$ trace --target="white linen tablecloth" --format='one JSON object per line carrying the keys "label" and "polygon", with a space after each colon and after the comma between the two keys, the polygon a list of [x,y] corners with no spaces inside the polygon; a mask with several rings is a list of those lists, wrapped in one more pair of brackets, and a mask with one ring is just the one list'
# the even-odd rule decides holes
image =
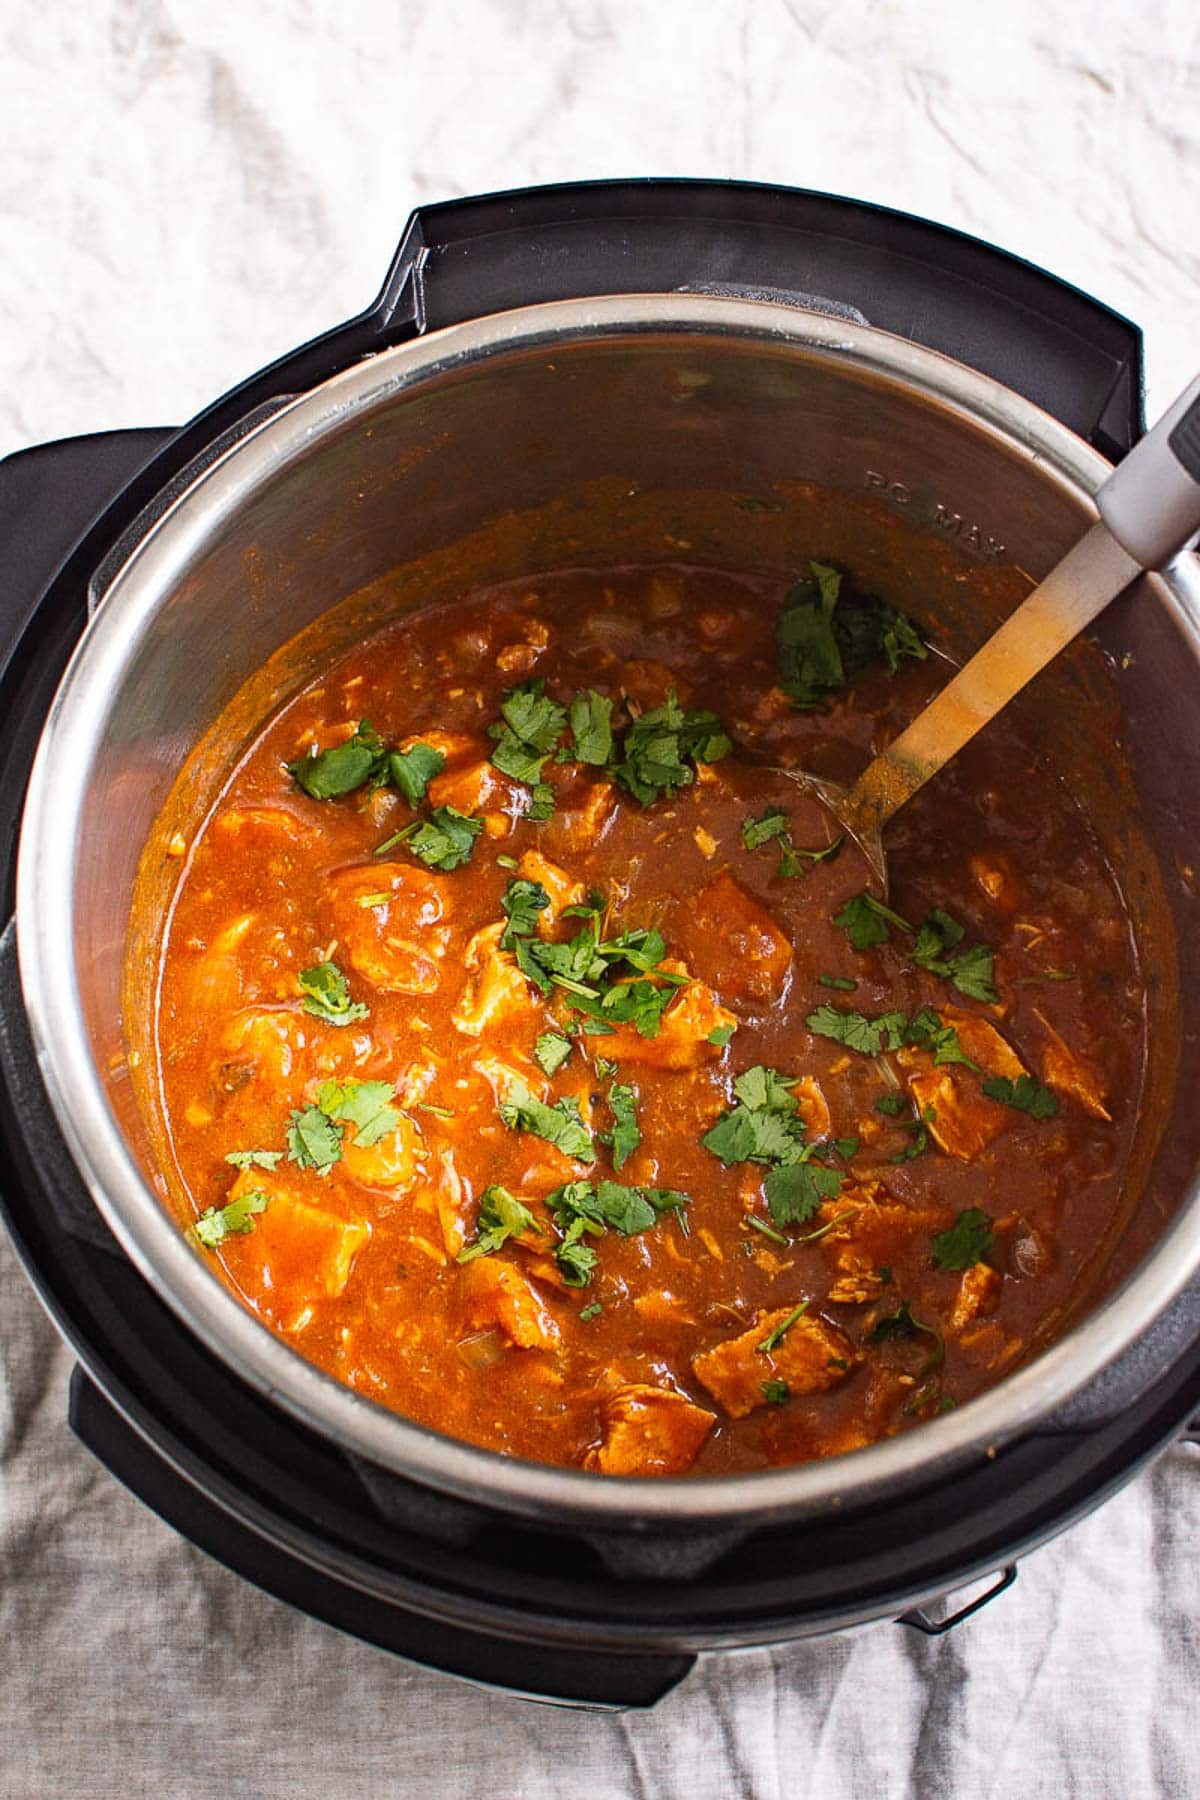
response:
{"label": "white linen tablecloth", "polygon": [[[1193,0],[1082,4],[1080,0],[890,0],[374,0],[0,0],[0,453],[71,432],[181,421],[236,378],[362,306],[377,287],[407,211],[415,203],[530,182],[632,174],[728,176],[826,188],[940,218],[1031,257],[1136,318],[1146,327],[1152,413],[1200,362],[1200,13]],[[251,1589],[178,1539],[94,1464],[64,1425],[69,1358],[0,1240],[0,1795],[9,1800],[90,1796],[355,1800],[369,1796],[783,1797],[1200,1795],[1200,1448],[1181,1445],[1071,1534],[1027,1560],[1016,1587],[946,1640],[925,1643],[897,1627],[709,1661],[653,1714],[610,1719],[543,1709],[474,1691],[339,1636]]]}

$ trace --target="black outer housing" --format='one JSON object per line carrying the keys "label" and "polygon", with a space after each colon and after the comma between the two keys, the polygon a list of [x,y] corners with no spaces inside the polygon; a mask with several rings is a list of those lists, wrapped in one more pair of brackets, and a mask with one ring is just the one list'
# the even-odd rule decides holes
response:
{"label": "black outer housing", "polygon": [[[512,1520],[368,1469],[269,1404],[193,1338],[119,1251],[83,1188],[45,1100],[23,1017],[11,924],[0,941],[0,1203],[28,1274],[80,1360],[70,1396],[72,1426],[114,1473],[193,1541],[267,1590],[370,1641],[471,1679],[574,1705],[647,1706],[683,1678],[698,1648],[814,1634],[894,1611],[999,1567],[1092,1508],[1174,1435],[1200,1403],[1200,1287],[1187,1293],[1143,1344],[1040,1430],[950,1484],[906,1491],[886,1512],[858,1510],[797,1529],[633,1545]],[[39,447],[0,463],[0,922],[11,913],[17,827],[32,754],[61,670],[86,620],[88,583],[98,566],[175,477],[251,412],[420,331],[532,301],[605,293],[695,288],[788,300],[857,316],[955,356],[1035,401],[1117,460],[1141,434],[1141,338],[1135,326],[1027,264],[937,225],[825,195],[721,183],[630,182],[541,189],[425,208],[412,215],[381,295],[369,310],[249,379],[180,431],[118,432]]]}

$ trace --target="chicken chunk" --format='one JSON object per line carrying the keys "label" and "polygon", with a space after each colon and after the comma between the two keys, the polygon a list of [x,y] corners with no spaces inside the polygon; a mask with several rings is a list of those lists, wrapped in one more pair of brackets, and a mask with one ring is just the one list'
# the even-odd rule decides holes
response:
{"label": "chicken chunk", "polygon": [[470,1036],[479,1037],[486,1031],[513,1018],[526,1017],[532,1028],[537,1016],[537,1008],[529,984],[510,952],[499,950],[499,940],[506,926],[503,921],[479,930],[470,940],[464,960],[469,973],[462,995],[451,1016],[456,1029]]}
{"label": "chicken chunk", "polygon": [[1011,912],[1016,910],[1020,902],[1020,891],[1010,860],[1002,853],[994,852],[987,855],[974,855],[969,860],[968,867],[978,887],[991,902],[1003,910]]}
{"label": "chicken chunk", "polygon": [[811,1141],[827,1138],[831,1132],[831,1116],[829,1107],[820,1084],[811,1076],[805,1075],[793,1084],[792,1092],[796,1099],[800,1117],[804,1125],[807,1138]]}
{"label": "chicken chunk", "polygon": [[[936,1144],[948,1154],[968,1162],[978,1157],[1012,1120],[1011,1111],[979,1092],[979,1077],[959,1065],[926,1066],[928,1059],[923,1051],[902,1051],[898,1059],[907,1067],[917,1069],[908,1076],[908,1088]],[[956,1030],[961,1048],[984,1075],[1015,1079],[1027,1071],[1009,1044],[990,1022],[976,1014],[943,1007],[942,1018]]]}
{"label": "chicken chunk", "polygon": [[267,1299],[269,1311],[281,1318],[293,1304],[318,1297],[337,1298],[345,1289],[356,1256],[372,1235],[369,1223],[343,1218],[300,1197],[287,1178],[277,1172],[251,1168],[240,1173],[227,1198],[232,1202],[256,1191],[266,1194],[268,1205],[255,1217],[253,1231],[226,1239],[220,1251],[236,1281],[256,1300]]}
{"label": "chicken chunk", "polygon": [[688,961],[702,979],[714,986],[726,1001],[735,1004],[769,1003],[780,996],[791,964],[792,948],[764,907],[746,893],[727,870],[723,870],[682,910],[677,925],[678,937]]}
{"label": "chicken chunk", "polygon": [[551,905],[538,913],[538,927],[543,936],[547,936],[554,923],[554,917],[566,907],[580,904],[585,900],[587,891],[584,884],[571,877],[568,872],[536,850],[527,850],[520,860],[517,872],[521,878],[540,884],[549,896]]}
{"label": "chicken chunk", "polygon": [[311,827],[286,808],[278,806],[234,807],[216,815],[211,828],[223,838],[236,840],[240,845],[251,841],[280,847],[299,844],[312,835]]}
{"label": "chicken chunk", "polygon": [[789,1326],[781,1341],[768,1354],[759,1346],[791,1316],[793,1308],[781,1308],[761,1313],[752,1327],[735,1338],[727,1339],[693,1358],[692,1367],[696,1377],[733,1418],[741,1418],[768,1402],[763,1390],[765,1382],[783,1380],[792,1394],[818,1393],[837,1385],[862,1358],[849,1338],[838,1328],[807,1312]]}
{"label": "chicken chunk", "polygon": [[522,790],[488,761],[484,760],[441,772],[428,785],[428,799],[432,807],[449,806],[465,814],[499,819],[503,830],[511,829],[512,822],[523,810]]}
{"label": "chicken chunk", "polygon": [[569,795],[544,827],[544,841],[555,855],[568,855],[594,847],[602,838],[616,811],[617,799],[614,784],[609,781],[594,781],[584,784],[572,784]]}
{"label": "chicken chunk", "polygon": [[[721,1055],[720,1048],[710,1041],[712,1032],[737,1026],[736,1016],[718,1003],[715,993],[702,982],[693,980],[679,992],[663,1013],[657,1037],[642,1037],[631,1024],[618,1026],[611,1035],[599,1040],[601,1053],[620,1062],[673,1070],[694,1068]],[[662,968],[677,971],[681,965],[665,962]]]}
{"label": "chicken chunk", "polygon": [[1001,1272],[983,1262],[977,1262],[962,1272],[953,1311],[949,1320],[949,1328],[958,1333],[977,1317],[994,1312],[999,1303],[1003,1280]]}
{"label": "chicken chunk", "polygon": [[398,1124],[373,1144],[363,1147],[351,1138],[344,1142],[341,1167],[351,1179],[367,1187],[401,1190],[411,1187],[416,1180],[425,1146],[422,1135],[414,1121],[405,1114],[400,1114]]}
{"label": "chicken chunk", "polygon": [[1049,1087],[1076,1100],[1091,1116],[1110,1122],[1112,1116],[1105,1104],[1106,1094],[1097,1072],[1071,1049],[1039,1012],[1038,1016],[1046,1035],[1046,1043],[1042,1052],[1042,1077]]}
{"label": "chicken chunk", "polygon": [[407,993],[429,993],[438,990],[452,931],[443,921],[452,913],[451,889],[445,878],[413,865],[387,862],[351,867],[332,876],[328,885],[328,901],[335,935],[353,969],[380,990]]}
{"label": "chicken chunk", "polygon": [[716,1421],[716,1415],[693,1404],[675,1391],[646,1384],[635,1384],[620,1388],[606,1400],[602,1413],[603,1440],[585,1454],[584,1467],[611,1475],[665,1476],[679,1474],[687,1470]]}
{"label": "chicken chunk", "polygon": [[231,1092],[248,1080],[261,1080],[271,1085],[285,1084],[295,1073],[306,1045],[307,1031],[305,1016],[297,1005],[241,1009],[232,1016],[223,1028],[219,1042],[221,1054],[214,1070],[214,1086]]}
{"label": "chicken chunk", "polygon": [[472,1329],[498,1328],[514,1347],[525,1349],[552,1349],[559,1343],[561,1334],[555,1318],[545,1305],[528,1277],[513,1265],[485,1255],[467,1264],[461,1270],[467,1322]]}

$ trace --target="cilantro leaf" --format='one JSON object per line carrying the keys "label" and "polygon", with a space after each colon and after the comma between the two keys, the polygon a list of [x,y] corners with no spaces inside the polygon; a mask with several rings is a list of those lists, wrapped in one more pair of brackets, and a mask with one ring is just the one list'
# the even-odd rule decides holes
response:
{"label": "cilantro leaf", "polygon": [[729,754],[733,746],[715,713],[700,711],[685,712],[673,690],[664,704],[640,715],[627,729],[620,748],[622,758],[614,770],[617,780],[645,807],[663,795],[672,797],[679,788],[694,781],[694,766],[714,762]]}
{"label": "cilantro leaf", "polygon": [[790,1399],[790,1388],[787,1382],[780,1379],[773,1379],[761,1384],[761,1391],[768,1404],[775,1405],[783,1405]]}
{"label": "cilantro leaf", "polygon": [[253,1217],[265,1211],[269,1203],[269,1197],[262,1189],[254,1189],[234,1199],[221,1208],[208,1207],[196,1221],[193,1228],[195,1236],[206,1248],[215,1249],[230,1236],[247,1234],[253,1230]]}
{"label": "cilantro leaf", "polygon": [[543,769],[563,730],[567,716],[566,709],[545,695],[545,680],[539,677],[508,691],[500,705],[501,721],[488,729],[497,742],[491,758],[493,765],[517,781],[535,788],[535,803]]}
{"label": "cilantro leaf", "polygon": [[391,782],[398,788],[414,808],[424,800],[430,781],[440,773],[446,764],[445,754],[426,743],[418,741],[404,751],[392,751],[388,758],[388,772]]}
{"label": "cilantro leaf", "polygon": [[978,1066],[963,1051],[955,1028],[945,1024],[936,1012],[929,1008],[923,1008],[909,1021],[905,1034],[905,1042],[920,1048],[932,1051],[935,1065],[959,1064],[976,1071]]}
{"label": "cilantro leaf", "polygon": [[322,751],[315,751],[286,766],[289,773],[306,794],[315,799],[324,800],[342,796],[360,787],[380,772],[386,758],[386,746],[366,720],[359,722],[352,737],[345,742]]}
{"label": "cilantro leaf", "polygon": [[321,1175],[326,1175],[341,1158],[342,1128],[332,1122],[319,1106],[310,1105],[291,1113],[287,1136],[288,1155],[290,1160],[300,1169],[314,1169]]}
{"label": "cilantro leaf", "polygon": [[500,905],[508,921],[498,943],[501,949],[511,949],[518,938],[531,935],[537,930],[539,913],[550,906],[550,896],[539,882],[522,879],[509,881]]}
{"label": "cilantro leaf", "polygon": [[864,890],[847,900],[832,921],[845,931],[853,948],[861,951],[889,941],[892,926],[911,934],[912,928],[903,918]]}
{"label": "cilantro leaf", "polygon": [[613,740],[611,722],[614,701],[600,695],[592,689],[585,694],[578,694],[570,705],[568,717],[574,745],[574,758],[589,765],[604,766],[611,760]]}
{"label": "cilantro leaf", "polygon": [[874,1110],[886,1116],[894,1118],[906,1110],[908,1103],[906,1096],[897,1091],[886,1091],[878,1096],[874,1103]]}
{"label": "cilantro leaf", "polygon": [[581,1309],[578,1315],[580,1322],[590,1322],[599,1316],[603,1310],[603,1302],[594,1302]]}
{"label": "cilantro leaf", "polygon": [[812,1162],[796,1162],[771,1169],[765,1178],[764,1190],[771,1215],[777,1225],[806,1222],[819,1208],[824,1200],[839,1197],[844,1177],[839,1173]]}
{"label": "cilantro leaf", "polygon": [[297,978],[298,984],[304,996],[303,1007],[306,1012],[335,1026],[343,1027],[369,1016],[369,1008],[363,1002],[351,1002],[347,978],[333,961],[325,961],[300,972]]}
{"label": "cilantro leaf", "polygon": [[870,1018],[861,1012],[841,1010],[828,1005],[823,1005],[807,1016],[806,1023],[812,1033],[827,1038],[861,1054],[878,1057],[884,1050],[895,1051],[905,1040],[907,1021],[904,1012],[892,1011]]}
{"label": "cilantro leaf", "polygon": [[787,836],[788,830],[786,815],[779,808],[770,808],[757,819],[749,818],[744,819],[741,826],[742,841],[747,849],[753,850],[775,838]]}
{"label": "cilantro leaf", "polygon": [[608,1102],[613,1114],[614,1126],[606,1141],[611,1144],[614,1169],[619,1172],[625,1162],[642,1141],[642,1134],[638,1125],[636,1113],[636,1093],[632,1086],[615,1083],[609,1089]]}
{"label": "cilantro leaf", "polygon": [[1056,1116],[1060,1110],[1060,1103],[1051,1089],[1026,1074],[1021,1074],[1014,1081],[1004,1077],[987,1078],[982,1083],[982,1092],[989,1098],[1026,1113],[1034,1119],[1041,1120]]}
{"label": "cilantro leaf", "polygon": [[736,1023],[723,1026],[718,1026],[708,1033],[706,1041],[715,1047],[722,1048],[727,1046],[737,1029]]}
{"label": "cilantro leaf", "polygon": [[482,826],[481,818],[465,816],[451,805],[434,808],[430,818],[407,828],[389,842],[404,841],[411,852],[427,866],[438,870],[451,871],[469,861]]}
{"label": "cilantro leaf", "polygon": [[488,1186],[481,1195],[477,1213],[475,1238],[458,1253],[456,1261],[464,1265],[479,1256],[493,1254],[511,1237],[531,1232],[541,1235],[533,1214],[523,1203],[502,1186],[495,1184]]}
{"label": "cilantro leaf", "polygon": [[390,1103],[396,1098],[393,1085],[389,1082],[348,1079],[343,1082],[327,1079],[318,1090],[317,1106],[328,1120],[354,1123],[356,1128],[355,1143],[364,1148],[372,1146],[398,1125],[401,1115]]}
{"label": "cilantro leaf", "polygon": [[994,985],[994,951],[986,945],[976,945],[964,951],[956,950],[965,935],[964,927],[942,910],[934,907],[919,928],[911,954],[914,962],[929,972],[949,980],[963,995],[994,1005],[999,997]]}
{"label": "cilantro leaf", "polygon": [[536,1098],[523,1080],[517,1077],[509,1084],[506,1099],[499,1109],[502,1122],[511,1129],[526,1131],[552,1144],[566,1155],[586,1164],[596,1160],[592,1138],[580,1115],[578,1101],[572,1096],[563,1097],[552,1106]]}
{"label": "cilantro leaf", "polygon": [[812,561],[809,575],[789,590],[777,626],[780,684],[801,708],[814,708],[876,661],[884,661],[893,673],[903,655],[924,659],[927,648],[909,619],[881,598],[869,594],[842,595],[842,574],[828,566]]}
{"label": "cilantro leaf", "polygon": [[954,1224],[945,1232],[934,1236],[931,1242],[932,1257],[935,1264],[944,1270],[964,1270],[983,1260],[994,1245],[994,1236],[989,1218],[980,1208],[970,1208],[960,1212]]}
{"label": "cilantro leaf", "polygon": [[597,1252],[583,1240],[589,1236],[601,1236],[609,1228],[626,1237],[652,1228],[662,1213],[671,1210],[682,1216],[690,1197],[678,1191],[626,1186],[606,1179],[594,1184],[580,1180],[565,1184],[547,1196],[547,1203],[561,1237],[555,1253],[564,1281],[571,1286],[587,1286],[598,1262]]}
{"label": "cilantro leaf", "polygon": [[552,1077],[568,1058],[572,1048],[570,1039],[555,1032],[544,1032],[537,1038],[533,1052],[534,1058],[538,1065],[548,1077]]}
{"label": "cilantro leaf", "polygon": [[224,1160],[241,1171],[251,1167],[259,1167],[272,1172],[283,1158],[283,1151],[246,1150],[227,1153]]}

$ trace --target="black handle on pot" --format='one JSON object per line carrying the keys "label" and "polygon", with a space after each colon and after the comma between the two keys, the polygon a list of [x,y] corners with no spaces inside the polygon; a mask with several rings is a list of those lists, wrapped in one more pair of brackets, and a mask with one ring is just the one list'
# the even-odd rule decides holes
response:
{"label": "black handle on pot", "polygon": [[1043,407],[1116,461],[1142,433],[1142,339],[1136,326],[1071,286],[1016,257],[947,227],[883,207],[807,190],[735,182],[648,180],[580,183],[505,192],[422,207],[412,214],[380,297],[362,321],[373,316],[381,342],[530,303],[617,293],[692,290],[777,299],[866,321],[965,362]]}

